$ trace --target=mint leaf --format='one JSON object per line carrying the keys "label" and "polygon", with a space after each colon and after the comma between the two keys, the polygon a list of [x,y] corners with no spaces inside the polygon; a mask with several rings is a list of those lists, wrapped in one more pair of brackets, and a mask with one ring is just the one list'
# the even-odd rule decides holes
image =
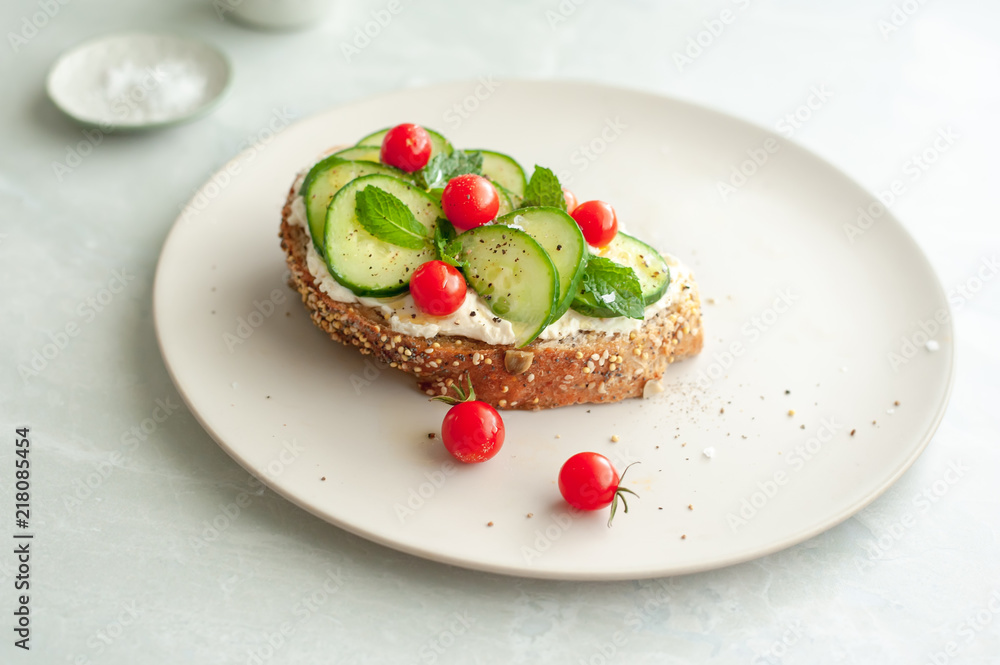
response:
{"label": "mint leaf", "polygon": [[364,229],[379,240],[408,249],[421,249],[429,243],[427,228],[416,219],[408,207],[399,199],[390,193],[374,185],[369,185],[356,194],[356,214],[359,222]]}
{"label": "mint leaf", "polygon": [[461,241],[456,239],[457,234],[453,226],[447,219],[439,217],[436,224],[434,236],[434,244],[438,259],[443,261],[457,268],[462,268],[468,263],[457,258],[461,251],[462,245]]}
{"label": "mint leaf", "polygon": [[482,175],[483,154],[477,151],[469,152],[455,150],[449,154],[439,154],[432,157],[425,167],[417,173],[417,182],[426,189],[442,188],[453,178],[459,175],[471,173]]}
{"label": "mint leaf", "polygon": [[532,206],[549,206],[556,207],[562,210],[566,210],[566,201],[559,180],[552,170],[536,165],[534,171],[526,187],[522,203],[519,207],[522,208]]}
{"label": "mint leaf", "polygon": [[601,257],[591,256],[588,261],[582,281],[581,291],[571,305],[573,309],[585,315],[600,318],[627,317],[641,320],[644,316],[644,304],[640,283],[633,269]]}

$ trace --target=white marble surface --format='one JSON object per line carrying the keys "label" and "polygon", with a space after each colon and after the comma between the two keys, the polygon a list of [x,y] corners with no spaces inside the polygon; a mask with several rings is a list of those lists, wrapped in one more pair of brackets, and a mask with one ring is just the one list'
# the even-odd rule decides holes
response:
{"label": "white marble surface", "polygon": [[[0,274],[2,278],[2,427],[32,426],[34,463],[33,649],[27,654],[12,648],[13,556],[0,555],[0,604],[6,617],[1,661],[43,663],[407,663],[993,663],[1000,657],[1000,499],[997,494],[1000,279],[987,280],[970,299],[956,294],[957,374],[950,410],[926,453],[886,495],[841,526],[787,551],[727,569],[670,580],[591,584],[527,581],[460,570],[403,555],[338,531],[252,483],[181,407],[136,439],[128,432],[179,400],[164,369],[154,337],[150,297],[155,262],[170,225],[193,190],[274,117],[304,114],[371,94],[429,82],[484,77],[568,77],[614,83],[679,96],[773,127],[823,86],[831,94],[793,135],[875,192],[901,179],[906,190],[892,207],[927,252],[947,290],[974,287],[977,270],[1000,252],[996,190],[1000,105],[1000,7],[984,2],[726,0],[721,2],[574,1],[398,4],[403,10],[348,63],[340,45],[387,3],[340,0],[323,25],[303,33],[260,33],[219,21],[208,0],[162,3],[103,0],[59,3],[16,0],[0,8],[6,42],[0,59],[5,102],[0,106]],[[89,138],[56,111],[42,93],[45,71],[64,48],[106,32],[140,28],[168,29],[207,39],[229,53],[237,71],[231,96],[214,114],[193,124],[157,133]],[[37,375],[23,379],[16,369],[71,322],[80,330]],[[680,72],[673,56],[725,9],[732,21]],[[955,143],[915,179],[912,162],[944,127],[958,133]],[[12,436],[0,449],[0,507],[11,511]],[[82,141],[98,143],[61,181],[52,168]],[[20,33],[44,5],[55,15],[14,51],[9,32]],[[244,506],[215,537],[204,527],[238,498]],[[879,33],[896,5],[916,11],[891,35]],[[952,484],[942,483],[954,463],[969,468]],[[107,300],[116,270],[127,284]]]}

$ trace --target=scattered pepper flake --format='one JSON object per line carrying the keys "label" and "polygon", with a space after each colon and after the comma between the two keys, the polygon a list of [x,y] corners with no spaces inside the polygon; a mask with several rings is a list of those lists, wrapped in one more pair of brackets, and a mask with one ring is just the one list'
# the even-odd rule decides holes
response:
{"label": "scattered pepper flake", "polygon": [[852,429],[850,432],[850,436],[854,436],[856,432],[856,429]]}
{"label": "scattered pepper flake", "polygon": [[489,521],[487,524],[487,527],[491,527],[494,526],[494,522],[493,521]]}

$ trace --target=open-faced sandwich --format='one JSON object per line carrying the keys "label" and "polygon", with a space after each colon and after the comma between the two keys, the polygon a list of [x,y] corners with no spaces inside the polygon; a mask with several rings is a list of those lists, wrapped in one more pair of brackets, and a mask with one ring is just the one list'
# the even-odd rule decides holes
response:
{"label": "open-faced sandwich", "polygon": [[314,322],[334,339],[414,376],[425,393],[439,396],[468,375],[479,399],[504,409],[537,409],[642,396],[648,382],[659,380],[670,363],[701,351],[703,337],[698,290],[691,273],[678,260],[621,231],[613,207],[601,201],[578,202],[549,169],[536,166],[529,180],[512,157],[488,150],[456,150],[440,134],[410,123],[366,135],[356,146],[332,153],[297,175],[283,210],[280,235],[294,287],[300,294]]}

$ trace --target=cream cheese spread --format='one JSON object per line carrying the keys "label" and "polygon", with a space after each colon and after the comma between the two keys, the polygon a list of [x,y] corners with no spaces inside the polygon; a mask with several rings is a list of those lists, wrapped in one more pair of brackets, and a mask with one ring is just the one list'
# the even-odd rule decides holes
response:
{"label": "cream cheese spread", "polygon": [[[445,317],[428,316],[420,311],[409,294],[388,298],[359,297],[332,277],[323,258],[319,255],[310,239],[307,248],[307,267],[319,289],[335,301],[347,303],[358,303],[380,311],[390,323],[392,330],[397,333],[428,338],[441,334],[463,336],[493,345],[514,344],[516,339],[512,323],[492,314],[484,300],[470,287],[464,301],[457,311]],[[539,336],[539,340],[556,340],[572,336],[580,332],[593,331],[611,333],[626,333],[640,328],[644,322],[669,306],[678,296],[683,276],[689,272],[675,257],[663,255],[671,271],[671,281],[663,297],[645,308],[643,320],[619,317],[605,319],[586,316],[571,310],[545,328]],[[288,223],[302,227],[309,236],[305,203],[302,195],[297,195],[292,202]],[[622,263],[624,258],[614,251],[591,247],[591,253]],[[301,173],[295,184],[295,191],[299,191],[305,174]]]}

